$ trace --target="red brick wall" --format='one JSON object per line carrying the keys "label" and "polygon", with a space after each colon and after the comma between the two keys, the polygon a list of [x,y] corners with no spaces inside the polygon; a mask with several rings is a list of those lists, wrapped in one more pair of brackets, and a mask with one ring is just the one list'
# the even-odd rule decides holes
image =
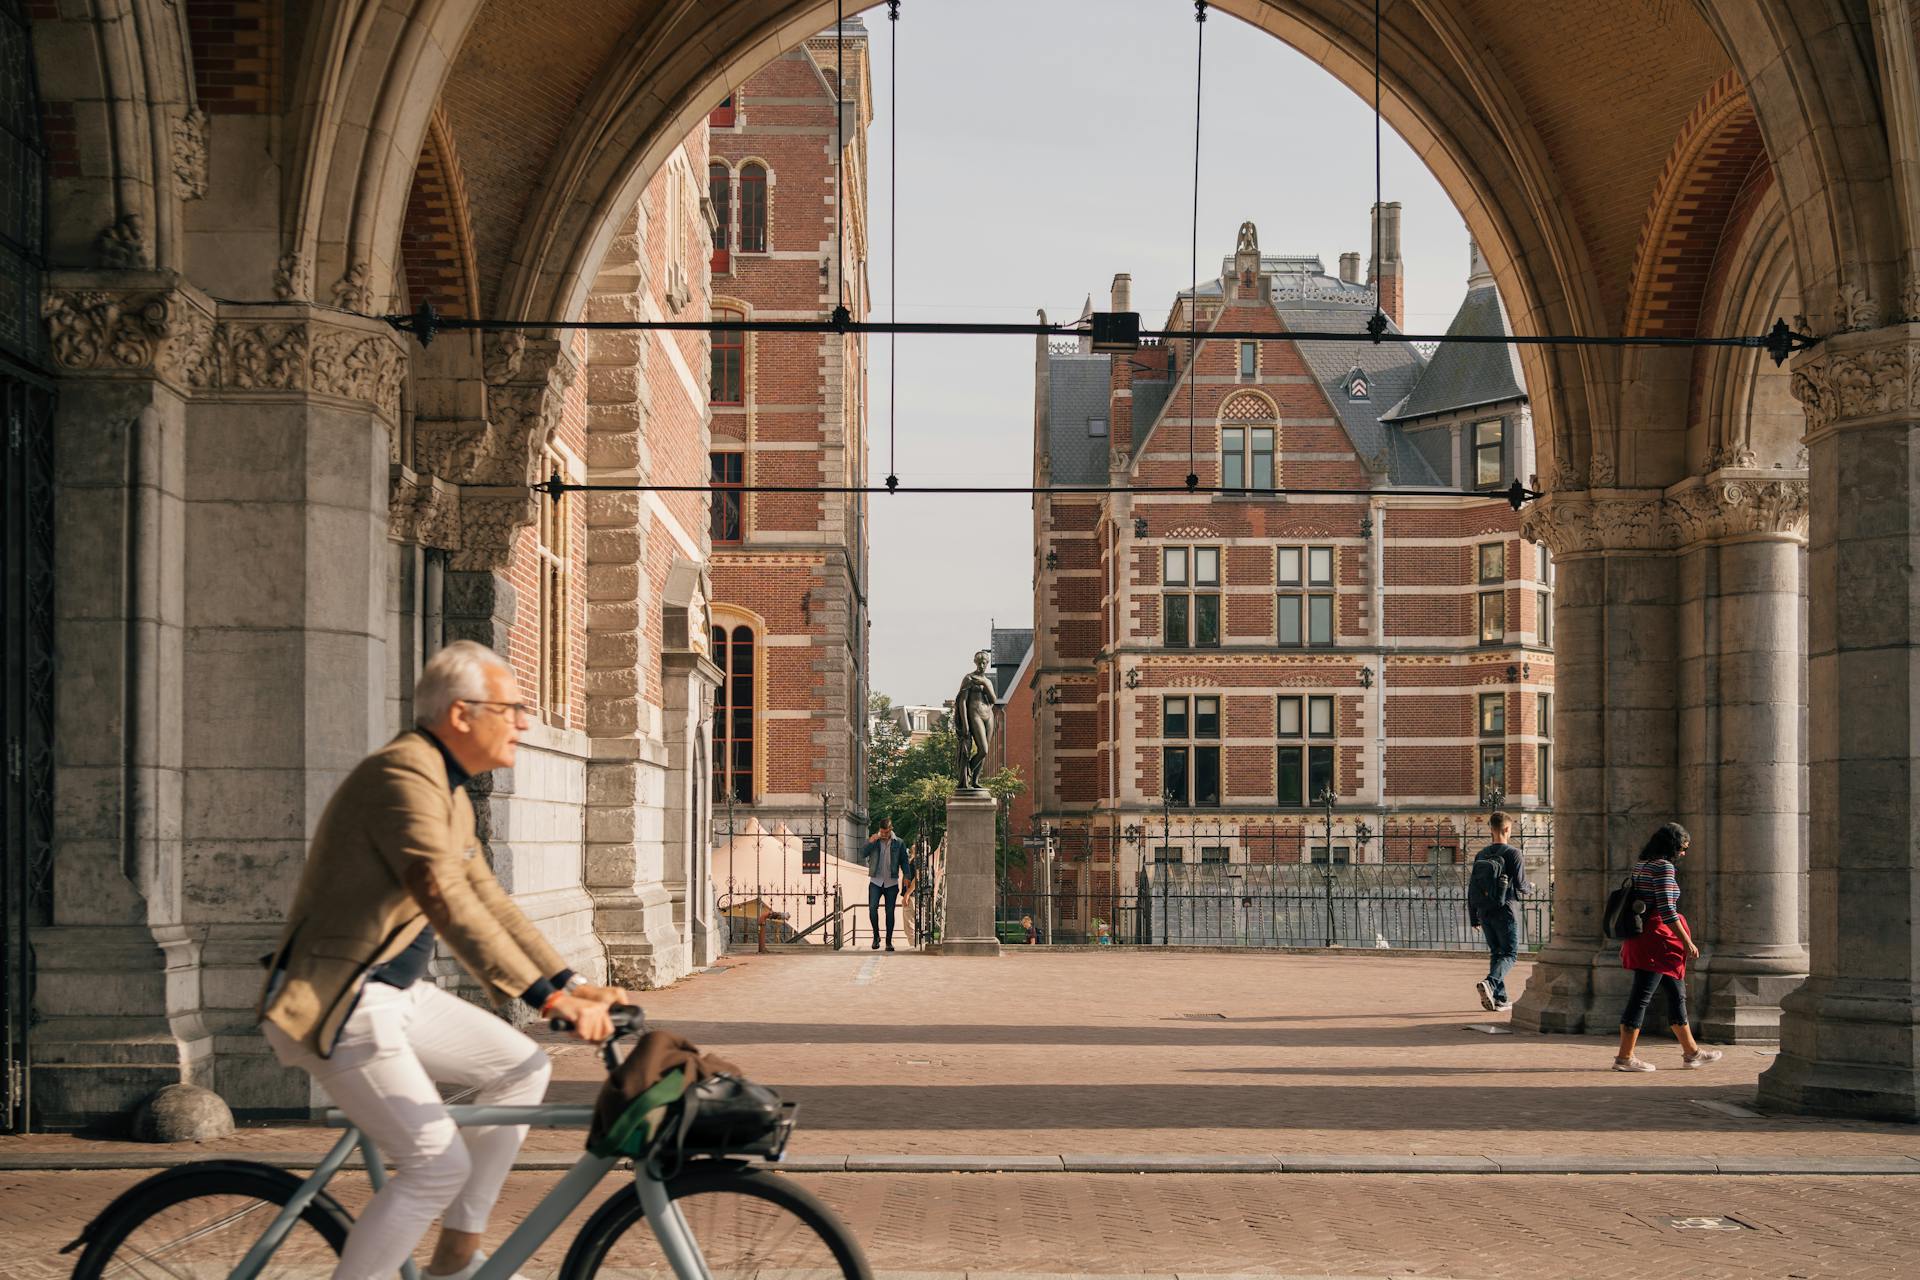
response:
{"label": "red brick wall", "polygon": [[279,108],[282,5],[268,0],[184,0],[199,105],[210,114],[271,114]]}

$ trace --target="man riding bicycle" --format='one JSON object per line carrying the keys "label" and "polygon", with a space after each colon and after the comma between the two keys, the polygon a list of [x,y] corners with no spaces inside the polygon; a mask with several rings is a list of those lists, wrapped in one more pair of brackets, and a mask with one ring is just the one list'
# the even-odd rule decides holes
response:
{"label": "man riding bicycle", "polygon": [[470,1277],[484,1257],[476,1248],[527,1130],[522,1126],[457,1129],[441,1102],[436,1081],[475,1088],[475,1104],[526,1105],[541,1101],[549,1079],[549,1060],[533,1041],[501,1019],[422,980],[438,939],[444,940],[497,1007],[517,999],[543,1016],[568,1019],[578,1040],[601,1041],[612,1033],[607,1006],[632,1001],[624,990],[592,984],[571,969],[499,885],[479,847],[472,804],[462,784],[472,776],[513,765],[521,730],[531,718],[511,666],[484,645],[462,640],[440,650],[425,664],[415,687],[416,725],[361,762],[334,793],[322,816],[259,1003],[264,1033],[282,1065],[303,1068],[395,1164],[394,1176],[358,1217],[333,1276],[338,1280],[393,1277],[437,1216],[443,1225],[427,1274],[441,1278]]}

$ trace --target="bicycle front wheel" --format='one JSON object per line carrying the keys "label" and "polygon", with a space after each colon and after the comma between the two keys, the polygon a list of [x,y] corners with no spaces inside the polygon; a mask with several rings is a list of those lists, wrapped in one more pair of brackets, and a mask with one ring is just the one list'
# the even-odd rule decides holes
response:
{"label": "bicycle front wheel", "polygon": [[[790,1179],[762,1170],[731,1166],[691,1169],[668,1183],[669,1196],[684,1215],[713,1278],[727,1278],[778,1274],[823,1279],[871,1280],[871,1271],[857,1241],[833,1212]],[[672,1280],[674,1273],[645,1219],[635,1189],[629,1184],[599,1208],[575,1240],[562,1271],[562,1280]]]}
{"label": "bicycle front wheel", "polygon": [[[296,1176],[270,1166],[240,1162],[216,1161],[185,1165],[141,1182],[110,1205],[87,1231],[87,1245],[74,1272],[74,1280],[225,1280],[278,1216],[302,1182]],[[324,1280],[332,1275],[352,1222],[346,1212],[323,1192],[309,1203],[260,1273],[261,1280]]]}

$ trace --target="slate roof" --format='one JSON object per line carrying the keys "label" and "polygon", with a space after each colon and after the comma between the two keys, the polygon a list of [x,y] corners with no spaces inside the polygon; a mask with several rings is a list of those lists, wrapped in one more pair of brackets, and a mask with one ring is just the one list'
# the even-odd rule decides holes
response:
{"label": "slate roof", "polygon": [[1103,354],[1054,354],[1049,357],[1048,448],[1053,482],[1062,484],[1103,485],[1108,481],[1109,435],[1089,436],[1088,419],[1109,417],[1110,356]]}
{"label": "slate roof", "polygon": [[990,649],[997,696],[1004,701],[1033,642],[1033,628],[1004,628],[994,627],[991,632]]}
{"label": "slate roof", "polygon": [[[1403,421],[1526,397],[1515,348],[1503,345],[1442,343],[1403,402],[1395,405],[1385,415],[1388,421]],[[1489,283],[1471,288],[1447,330],[1448,336],[1511,334],[1496,288]]]}

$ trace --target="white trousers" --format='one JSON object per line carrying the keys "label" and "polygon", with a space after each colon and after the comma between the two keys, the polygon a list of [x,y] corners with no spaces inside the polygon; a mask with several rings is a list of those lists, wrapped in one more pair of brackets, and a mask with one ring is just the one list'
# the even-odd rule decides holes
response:
{"label": "white trousers", "polygon": [[435,1082],[479,1088],[473,1104],[532,1105],[545,1097],[551,1062],[533,1041],[494,1015],[423,980],[404,990],[369,981],[330,1058],[322,1059],[269,1022],[262,1029],[281,1064],[306,1070],[348,1118],[371,1138],[393,1168],[393,1176],[355,1222],[333,1280],[391,1280],[437,1216],[448,1230],[481,1233],[527,1132],[523,1125],[458,1129],[445,1109]]}

